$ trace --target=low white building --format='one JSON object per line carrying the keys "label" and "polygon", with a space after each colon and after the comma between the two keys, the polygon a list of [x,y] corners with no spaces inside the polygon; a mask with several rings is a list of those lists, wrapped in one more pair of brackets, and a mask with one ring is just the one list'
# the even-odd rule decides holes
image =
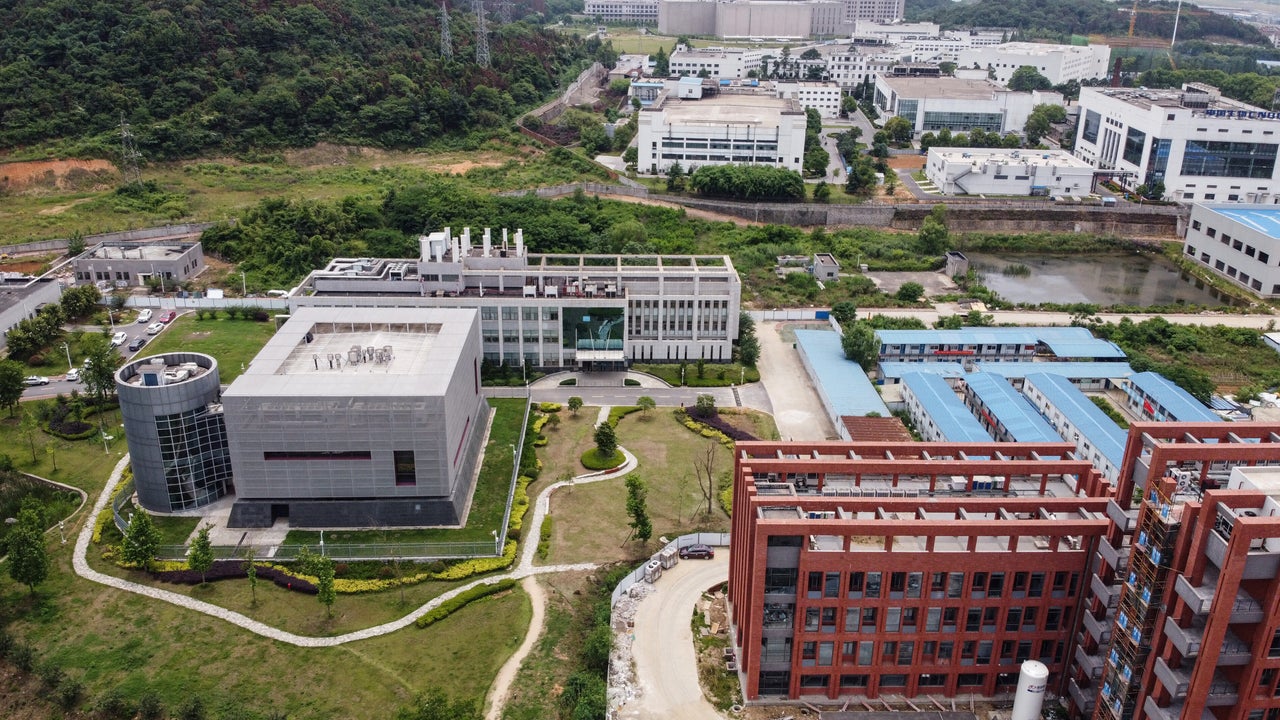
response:
{"label": "low white building", "polygon": [[656,24],[658,19],[658,0],[585,0],[584,7],[584,14],[591,18],[607,22],[633,23]]}
{"label": "low white building", "polygon": [[1280,176],[1277,172],[1277,155],[1280,150],[1280,112],[1268,111],[1225,97],[1213,86],[1189,83],[1180,89],[1082,88],[1079,102],[1080,116],[1074,154],[1100,170],[1115,170],[1114,180],[1129,189],[1163,182],[1166,198],[1177,201],[1273,204],[1280,202]]}
{"label": "low white building", "polygon": [[739,164],[759,164],[801,171],[806,125],[805,112],[796,101],[759,94],[721,94],[699,99],[678,99],[665,90],[653,104],[638,113],[637,138],[638,157],[637,166],[642,173],[663,174],[677,161],[687,171],[706,165]]}
{"label": "low white building", "polygon": [[1062,104],[1062,96],[1057,93],[1035,92],[1014,92],[990,80],[973,80],[950,77],[896,77],[880,75],[875,78],[874,104],[885,119],[896,116],[906,118],[912,125],[916,134],[939,131],[945,128],[955,132],[966,132],[975,128],[997,133],[1022,132],[1031,111],[1038,104]]}
{"label": "low white building", "polygon": [[1091,191],[1093,167],[1063,150],[1027,150],[947,148],[932,147],[928,152],[926,170],[927,178],[945,194],[1029,196],[1034,195],[1087,195]]}
{"label": "low white building", "polygon": [[1184,243],[1184,254],[1227,280],[1263,297],[1280,297],[1280,207],[1269,205],[1197,204],[1193,206]]}
{"label": "low white building", "polygon": [[1015,71],[1024,66],[1031,66],[1055,85],[1107,76],[1109,72],[1110,47],[1103,45],[1079,46],[1022,42],[1010,42],[989,46],[973,46],[960,50],[956,62],[961,66],[988,69],[994,72],[996,81],[1006,85]]}
{"label": "low white building", "polygon": [[776,57],[780,51],[775,49],[720,48],[716,47],[691,49],[680,45],[669,57],[670,74],[674,76],[683,75],[697,75],[704,70],[711,79],[737,79],[746,78],[752,71],[759,73],[763,58],[771,56]]}
{"label": "low white building", "polygon": [[833,82],[805,81],[780,81],[773,84],[775,97],[796,100],[803,109],[816,109],[825,118],[833,118],[839,115],[843,94],[840,84]]}

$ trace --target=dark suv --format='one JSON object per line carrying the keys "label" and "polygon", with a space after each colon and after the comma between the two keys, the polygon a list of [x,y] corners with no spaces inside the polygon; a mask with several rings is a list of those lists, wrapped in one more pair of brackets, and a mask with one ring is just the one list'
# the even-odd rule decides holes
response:
{"label": "dark suv", "polygon": [[147,339],[141,336],[134,339],[128,346],[128,350],[131,352],[135,352],[139,350],[147,344]]}
{"label": "dark suv", "polygon": [[709,546],[702,544],[696,544],[684,547],[679,550],[679,556],[683,559],[714,559],[714,549]]}

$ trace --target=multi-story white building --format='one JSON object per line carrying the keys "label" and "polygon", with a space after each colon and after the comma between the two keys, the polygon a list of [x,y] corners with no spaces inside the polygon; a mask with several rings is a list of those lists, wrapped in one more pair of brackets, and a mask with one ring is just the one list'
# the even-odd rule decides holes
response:
{"label": "multi-story white building", "polygon": [[660,33],[670,35],[699,35],[729,38],[784,40],[843,35],[847,30],[843,22],[844,4],[833,0],[659,0],[658,27]]}
{"label": "multi-story white building", "polygon": [[780,51],[772,48],[726,48],[714,47],[693,49],[681,46],[671,53],[669,60],[670,74],[674,76],[685,75],[698,75],[704,70],[711,79],[738,79],[748,77],[753,71],[759,73],[763,59],[770,56],[777,57]]}
{"label": "multi-story white building", "polygon": [[844,22],[851,26],[862,23],[895,23],[902,20],[904,16],[905,0],[843,0],[844,12]]}
{"label": "multi-story white building", "polygon": [[1093,167],[1064,150],[1026,150],[947,148],[932,147],[927,154],[926,176],[942,193],[950,195],[1085,195],[1091,192]]}
{"label": "multi-story white building", "polygon": [[584,4],[584,15],[607,22],[656,24],[658,17],[658,0],[586,0]]}
{"label": "multi-story white building", "polygon": [[886,119],[894,116],[903,117],[912,123],[916,134],[939,131],[946,128],[956,132],[964,132],[976,128],[997,133],[1022,132],[1028,116],[1036,104],[1062,103],[1060,93],[1015,92],[988,80],[972,80],[949,77],[896,77],[880,75],[875,78],[874,104]]}
{"label": "multi-story white building", "polygon": [[851,36],[855,42],[871,44],[893,44],[906,40],[939,37],[941,30],[939,24],[928,22],[916,22],[912,23],[898,22],[881,22],[856,20],[851,23]]}
{"label": "multi-story white building", "polygon": [[998,83],[1006,84],[1017,69],[1024,66],[1031,66],[1055,85],[1067,82],[1106,77],[1109,71],[1110,48],[1105,45],[1078,46],[1021,42],[1010,42],[991,46],[971,47],[960,50],[956,62],[963,67],[977,67],[992,70]]}
{"label": "multi-story white building", "polygon": [[843,94],[840,84],[833,82],[803,81],[778,81],[773,86],[776,97],[796,100],[803,109],[816,109],[825,118],[833,118],[839,115]]}
{"label": "multi-story white building", "polygon": [[[813,47],[821,54],[824,67],[824,74],[827,79],[838,84],[846,90],[850,90],[880,74],[887,74],[897,64],[903,61],[903,56],[890,46],[860,46],[841,43],[837,45],[821,45]],[[802,53],[809,48],[796,48],[792,54]]]}
{"label": "multi-story white building", "polygon": [[738,330],[741,284],[728,256],[618,256],[529,254],[518,229],[509,242],[505,229],[499,241],[486,229],[481,243],[473,246],[469,227],[456,237],[447,229],[420,238],[421,257],[405,259],[336,258],[325,269],[312,272],[288,297],[290,307],[434,307],[479,309],[483,357],[486,361],[547,367],[617,368],[630,361],[730,360]]}
{"label": "multi-story white building", "polygon": [[1280,260],[1280,209],[1273,205],[1210,205],[1197,203],[1193,206],[1184,244],[1184,253],[1226,279],[1264,297],[1280,297],[1280,263],[1272,264],[1271,259]]}
{"label": "multi-story white building", "polygon": [[1116,170],[1115,180],[1127,188],[1164,183],[1165,197],[1177,201],[1197,201],[1273,204],[1280,202],[1280,177],[1277,173],[1277,152],[1280,148],[1280,112],[1267,111],[1222,96],[1216,87],[1189,83],[1181,89],[1083,88],[1079,103],[1080,119],[1074,154],[1100,170]]}
{"label": "multi-story white building", "polygon": [[804,111],[796,101],[756,94],[722,94],[696,100],[676,98],[664,91],[653,104],[638,113],[637,129],[638,167],[640,171],[655,174],[665,173],[675,162],[687,171],[705,165],[734,164],[759,164],[801,171],[806,122]]}

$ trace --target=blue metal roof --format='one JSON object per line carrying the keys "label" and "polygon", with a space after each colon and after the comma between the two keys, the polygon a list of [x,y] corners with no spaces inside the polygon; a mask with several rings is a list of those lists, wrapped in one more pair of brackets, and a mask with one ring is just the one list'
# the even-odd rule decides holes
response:
{"label": "blue metal roof", "polygon": [[888,418],[891,414],[869,378],[859,365],[847,359],[844,354],[840,335],[832,331],[810,330],[795,330],[798,348],[807,358],[816,376],[815,381],[817,389],[837,416],[864,416],[873,411]]}
{"label": "blue metal roof", "polygon": [[1023,378],[1031,374],[1040,373],[1057,375],[1073,380],[1092,380],[1130,377],[1134,372],[1127,362],[1077,362],[1073,361],[1047,362],[1014,361],[1010,362],[979,362],[975,364],[979,371],[997,374],[1009,379]]}
{"label": "blue metal roof", "polygon": [[1004,378],[990,373],[972,373],[964,377],[965,381],[974,395],[982,401],[993,417],[989,418],[990,423],[1003,425],[1014,442],[1061,442],[1061,437],[1020,393]]}
{"label": "blue metal roof", "polygon": [[1162,407],[1170,420],[1186,422],[1210,422],[1221,421],[1220,417],[1183,389],[1158,373],[1148,371],[1134,374],[1129,378],[1129,382]]}
{"label": "blue metal roof", "polygon": [[921,406],[946,440],[953,442],[991,442],[992,438],[956,395],[948,383],[940,376],[921,373],[910,373],[903,376],[902,380],[917,398]]}
{"label": "blue metal roof", "polygon": [[955,378],[965,376],[963,364],[954,362],[917,362],[895,361],[884,361],[879,364],[882,376],[886,378],[900,378],[909,373],[917,373],[932,374]]}
{"label": "blue metal roof", "polygon": [[1110,358],[1121,359],[1126,357],[1123,351],[1112,342],[1095,338],[1087,328],[1077,327],[976,327],[950,330],[876,330],[881,345],[1006,345],[1010,344],[1031,345],[1043,342],[1056,356],[1068,358]]}
{"label": "blue metal roof", "polygon": [[1122,467],[1126,433],[1071,382],[1062,376],[1043,373],[1027,375],[1026,380],[1044,395],[1047,399],[1116,469]]}
{"label": "blue metal roof", "polygon": [[1201,205],[1207,210],[1259,232],[1272,239],[1280,239],[1280,207],[1272,205],[1233,205]]}

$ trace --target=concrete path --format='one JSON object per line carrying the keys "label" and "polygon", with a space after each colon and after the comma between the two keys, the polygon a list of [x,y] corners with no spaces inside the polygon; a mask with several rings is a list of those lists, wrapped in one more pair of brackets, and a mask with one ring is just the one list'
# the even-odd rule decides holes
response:
{"label": "concrete path", "polygon": [[826,440],[837,435],[807,374],[804,370],[796,350],[782,340],[779,334],[779,322],[759,322],[756,327],[761,349],[758,367],[780,435],[783,440]]}
{"label": "concrete path", "polygon": [[703,591],[727,580],[728,560],[727,553],[720,553],[713,561],[691,560],[683,561],[664,573],[654,586],[654,591],[640,602],[636,613],[632,656],[635,666],[638,698],[619,709],[615,717],[628,720],[721,720],[721,716],[703,695],[698,675],[690,620]]}

